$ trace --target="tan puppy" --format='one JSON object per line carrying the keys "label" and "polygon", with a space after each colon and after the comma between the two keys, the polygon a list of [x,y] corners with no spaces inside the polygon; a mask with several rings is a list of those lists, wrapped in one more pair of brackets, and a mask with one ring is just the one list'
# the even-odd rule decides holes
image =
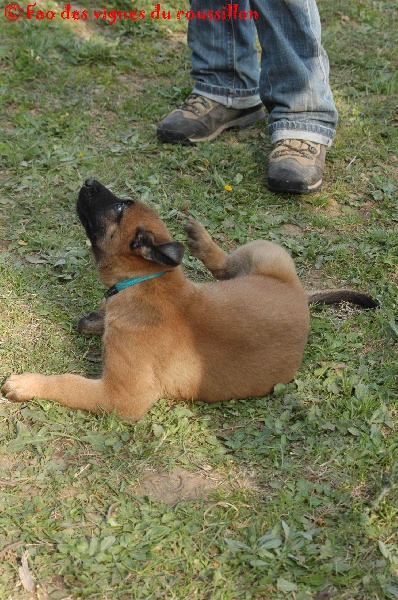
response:
{"label": "tan puppy", "polygon": [[[266,241],[253,241],[228,254],[221,250],[197,221],[190,217],[186,226],[189,248],[220,281],[196,285],[185,277],[180,266],[184,250],[183,244],[173,241],[164,224],[150,208],[138,201],[122,201],[95,180],[88,179],[81,189],[77,204],[78,215],[90,239],[99,276],[105,285],[110,286],[105,313],[92,313],[80,322],[80,329],[86,331],[103,329],[104,365],[102,379],[92,380],[72,374],[46,376],[38,374],[12,375],[2,387],[3,396],[12,401],[27,401],[35,397],[53,400],[75,409],[116,411],[121,418],[140,419],[160,397],[203,400],[208,402],[265,395],[278,383],[289,383],[300,365],[309,330],[308,300],[296,273],[293,261],[287,252],[277,245]],[[326,300],[324,295],[313,300]]]}

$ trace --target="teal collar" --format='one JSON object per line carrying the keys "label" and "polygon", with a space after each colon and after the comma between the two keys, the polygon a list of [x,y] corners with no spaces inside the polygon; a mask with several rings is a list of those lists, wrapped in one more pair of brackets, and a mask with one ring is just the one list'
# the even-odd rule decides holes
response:
{"label": "teal collar", "polygon": [[144,281],[152,279],[163,275],[168,271],[162,271],[164,272],[159,272],[148,275],[127,279],[115,284],[115,285],[110,288],[105,292],[104,297],[107,299],[112,296],[116,294],[120,291],[124,289]]}

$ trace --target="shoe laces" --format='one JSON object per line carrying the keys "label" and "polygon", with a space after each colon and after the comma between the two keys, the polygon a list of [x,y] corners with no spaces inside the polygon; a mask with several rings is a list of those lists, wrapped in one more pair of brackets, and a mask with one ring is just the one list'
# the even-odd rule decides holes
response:
{"label": "shoe laces", "polygon": [[191,112],[198,116],[199,116],[212,107],[205,97],[195,94],[190,94],[179,108],[184,111]]}
{"label": "shoe laces", "polygon": [[272,154],[272,158],[277,158],[285,156],[300,156],[309,159],[314,158],[314,155],[317,155],[319,151],[318,145],[304,140],[290,139],[283,139],[275,143],[274,149]]}

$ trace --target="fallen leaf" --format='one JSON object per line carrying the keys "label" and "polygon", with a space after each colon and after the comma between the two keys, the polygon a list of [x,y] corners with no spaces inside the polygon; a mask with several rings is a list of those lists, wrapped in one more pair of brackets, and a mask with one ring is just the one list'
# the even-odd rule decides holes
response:
{"label": "fallen leaf", "polygon": [[20,580],[24,589],[28,592],[35,592],[35,584],[29,568],[27,559],[28,553],[24,551],[21,561],[21,566],[18,571]]}

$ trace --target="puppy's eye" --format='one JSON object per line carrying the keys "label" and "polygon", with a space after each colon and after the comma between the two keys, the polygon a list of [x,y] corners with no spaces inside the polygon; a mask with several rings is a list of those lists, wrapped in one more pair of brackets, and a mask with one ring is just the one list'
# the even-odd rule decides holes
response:
{"label": "puppy's eye", "polygon": [[123,209],[124,209],[124,205],[123,203],[119,203],[117,204],[116,205],[116,210],[118,214],[122,213]]}

